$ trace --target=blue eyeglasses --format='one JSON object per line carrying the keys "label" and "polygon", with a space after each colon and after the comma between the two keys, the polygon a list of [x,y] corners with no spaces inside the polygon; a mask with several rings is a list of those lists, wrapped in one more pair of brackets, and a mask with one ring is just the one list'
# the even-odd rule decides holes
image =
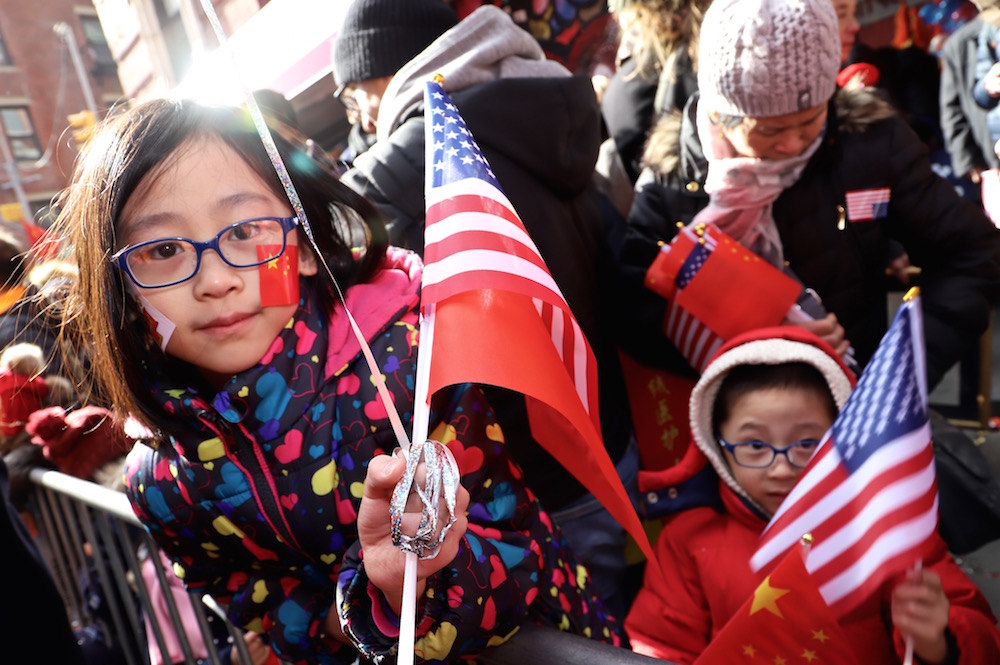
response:
{"label": "blue eyeglasses", "polygon": [[783,454],[791,466],[798,468],[803,468],[807,466],[809,461],[821,442],[814,439],[806,439],[791,444],[783,448],[778,448],[768,443],[757,440],[752,440],[736,443],[730,443],[718,436],[719,442],[725,450],[731,453],[736,463],[742,467],[753,468],[766,468],[772,465],[778,454]]}
{"label": "blue eyeglasses", "polygon": [[209,241],[201,242],[182,237],[162,238],[143,242],[120,250],[111,257],[112,262],[125,272],[136,285],[143,288],[159,288],[171,286],[187,281],[196,275],[199,269],[203,252],[211,248],[227,264],[235,268],[246,268],[264,264],[282,256],[287,246],[287,233],[299,224],[299,220],[295,216],[286,218],[264,217],[241,221],[228,226]]}

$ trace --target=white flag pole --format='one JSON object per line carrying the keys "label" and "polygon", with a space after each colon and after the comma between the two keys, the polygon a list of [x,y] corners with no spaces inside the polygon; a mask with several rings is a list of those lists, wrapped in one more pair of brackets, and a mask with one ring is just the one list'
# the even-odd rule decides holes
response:
{"label": "white flag pole", "polygon": [[[419,342],[414,403],[413,430],[411,440],[415,442],[427,441],[429,424],[429,377],[436,305],[430,305],[420,317]],[[403,585],[403,593],[400,614],[400,627],[397,660],[397,665],[412,665],[414,657],[416,600],[416,583],[418,556],[413,552],[406,552]]]}

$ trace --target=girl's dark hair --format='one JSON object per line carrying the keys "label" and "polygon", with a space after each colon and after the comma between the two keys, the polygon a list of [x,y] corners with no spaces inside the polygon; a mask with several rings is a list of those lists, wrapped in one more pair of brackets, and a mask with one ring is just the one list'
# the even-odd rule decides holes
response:
{"label": "girl's dark hair", "polygon": [[790,362],[775,365],[757,364],[741,365],[733,368],[722,380],[712,408],[712,425],[714,433],[719,431],[719,426],[729,418],[732,405],[741,397],[755,391],[773,389],[788,389],[812,391],[823,399],[831,421],[837,417],[838,409],[828,382],[819,370],[812,365],[805,362]]}
{"label": "girl's dark hair", "polygon": [[[179,147],[197,139],[219,140],[235,151],[283,200],[286,196],[248,111],[230,107],[210,107],[186,100],[152,100],[107,120],[79,157],[71,184],[59,197],[62,211],[54,227],[70,246],[79,268],[79,280],[68,296],[63,317],[63,340],[71,346],[78,344],[90,349],[92,377],[98,395],[120,415],[132,415],[153,428],[162,427],[168,422],[142,381],[147,359],[161,351],[150,340],[133,297],[126,291],[126,277],[108,259],[119,248],[116,235],[126,203],[147,178],[156,178],[169,166]],[[271,129],[274,141],[300,198],[320,253],[342,289],[369,279],[383,261],[388,242],[385,227],[371,203],[339,182],[338,177],[306,154],[304,144],[292,135]],[[323,313],[331,314],[337,296],[323,266],[312,278]],[[192,366],[177,360],[160,365],[178,385],[190,385],[198,380]],[[312,247],[301,225],[298,229],[300,247]]]}

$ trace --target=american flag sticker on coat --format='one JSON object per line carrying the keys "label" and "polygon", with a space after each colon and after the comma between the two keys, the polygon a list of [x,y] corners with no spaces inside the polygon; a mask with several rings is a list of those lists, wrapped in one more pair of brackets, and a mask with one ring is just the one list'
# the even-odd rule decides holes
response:
{"label": "american flag sticker on coat", "polygon": [[852,222],[871,221],[887,217],[890,203],[890,187],[850,191],[846,193],[847,220]]}

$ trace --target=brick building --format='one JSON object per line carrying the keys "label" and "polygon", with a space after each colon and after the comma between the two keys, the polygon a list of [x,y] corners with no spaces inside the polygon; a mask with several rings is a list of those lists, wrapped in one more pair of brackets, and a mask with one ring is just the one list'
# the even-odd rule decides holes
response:
{"label": "brick building", "polygon": [[349,128],[344,110],[332,97],[334,90],[330,64],[331,43],[350,0],[211,0],[240,68],[241,77],[234,76],[230,54],[222,51],[202,9],[201,0],[93,0],[113,57],[116,62],[124,97],[137,101],[166,95],[189,96],[216,103],[241,104],[245,86],[251,89],[269,88],[278,91],[292,102],[303,132],[328,149],[344,138]]}
{"label": "brick building", "polygon": [[67,184],[77,152],[67,116],[91,107],[99,118],[122,97],[115,65],[108,49],[95,8],[89,0],[33,0],[29,2],[0,2],[0,183],[0,217],[11,218],[18,213],[17,203],[28,207],[33,218],[44,222],[44,214],[53,196]]}

